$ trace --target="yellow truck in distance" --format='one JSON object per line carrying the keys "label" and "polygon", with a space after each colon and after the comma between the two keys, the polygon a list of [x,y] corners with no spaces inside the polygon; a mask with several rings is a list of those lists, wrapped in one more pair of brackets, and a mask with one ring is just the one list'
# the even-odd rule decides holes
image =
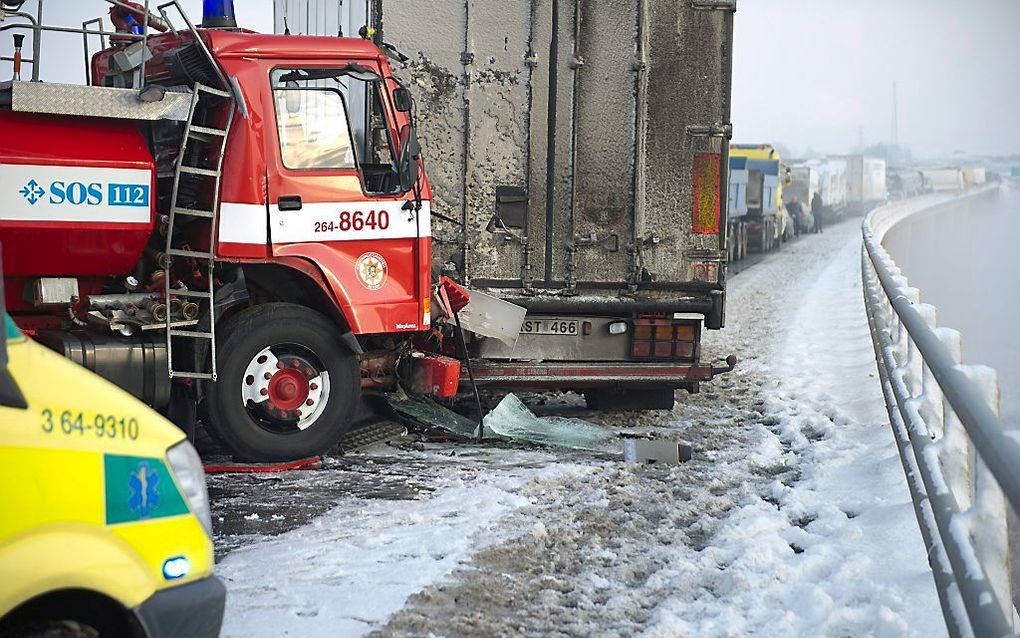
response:
{"label": "yellow truck in distance", "polygon": [[[783,201],[783,187],[791,182],[792,178],[788,167],[783,163],[779,153],[771,144],[730,144],[731,198],[740,200],[744,231],[750,248],[763,252],[768,252],[779,247],[782,242],[794,235],[794,226]],[[733,175],[741,175],[741,180],[734,180]]]}

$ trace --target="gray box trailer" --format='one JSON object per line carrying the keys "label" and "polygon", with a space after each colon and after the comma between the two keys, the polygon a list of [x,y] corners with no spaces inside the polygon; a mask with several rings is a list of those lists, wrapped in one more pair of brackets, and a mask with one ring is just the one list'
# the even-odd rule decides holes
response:
{"label": "gray box trailer", "polygon": [[886,168],[886,161],[880,158],[876,158],[859,155],[849,155],[845,157],[847,166],[847,202],[856,209],[862,210],[869,205],[886,200],[888,195]]}
{"label": "gray box trailer", "polygon": [[[527,319],[515,345],[476,336],[470,345],[478,382],[482,385],[586,391],[589,396],[624,388],[655,390],[690,389],[730,366],[717,367],[700,363],[700,330],[724,327],[727,178],[734,1],[726,0],[374,0],[365,6],[375,40],[388,43],[408,58],[395,72],[415,96],[418,133],[432,187],[433,271],[528,309]],[[307,26],[308,33],[336,34],[337,3],[318,1],[326,7],[304,9],[310,24],[323,15],[322,27]],[[286,0],[277,0],[277,28],[282,28],[282,10],[293,11]],[[343,33],[357,33],[360,25],[347,24]]]}

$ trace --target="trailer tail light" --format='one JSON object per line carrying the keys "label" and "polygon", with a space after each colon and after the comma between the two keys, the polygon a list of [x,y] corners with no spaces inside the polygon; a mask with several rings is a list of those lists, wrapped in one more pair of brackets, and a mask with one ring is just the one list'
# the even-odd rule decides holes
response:
{"label": "trailer tail light", "polygon": [[680,324],[675,327],[676,340],[681,341],[688,341],[693,342],[695,339],[695,324]]}
{"label": "trailer tail light", "polygon": [[693,232],[701,234],[718,234],[720,227],[720,220],[721,164],[721,154],[696,154],[694,158],[693,177]]}
{"label": "trailer tail light", "polygon": [[640,359],[695,359],[699,335],[700,322],[657,318],[634,319],[631,344],[631,356]]}

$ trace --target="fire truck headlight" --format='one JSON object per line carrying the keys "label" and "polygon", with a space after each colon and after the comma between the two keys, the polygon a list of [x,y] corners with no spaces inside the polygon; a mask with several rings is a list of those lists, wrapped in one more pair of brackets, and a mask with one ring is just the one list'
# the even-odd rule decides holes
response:
{"label": "fire truck headlight", "polygon": [[185,440],[168,449],[167,457],[176,478],[192,511],[199,519],[210,538],[212,537],[211,513],[207,489],[205,481],[205,473],[199,456],[193,445]]}

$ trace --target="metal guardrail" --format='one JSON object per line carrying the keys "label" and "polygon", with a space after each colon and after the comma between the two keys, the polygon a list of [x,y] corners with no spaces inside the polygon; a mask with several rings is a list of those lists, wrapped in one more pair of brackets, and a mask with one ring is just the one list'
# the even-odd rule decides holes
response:
{"label": "metal guardrail", "polygon": [[996,371],[984,366],[963,365],[960,332],[936,326],[936,308],[920,302],[920,291],[911,287],[881,243],[888,230],[914,213],[961,201],[959,197],[934,195],[908,203],[891,204],[871,212],[863,223],[862,273],[865,302],[884,398],[948,630],[951,636],[1004,636],[1014,634],[1014,612],[1011,596],[1006,502],[1020,512],[1020,443],[1003,432],[998,415],[999,389]]}

